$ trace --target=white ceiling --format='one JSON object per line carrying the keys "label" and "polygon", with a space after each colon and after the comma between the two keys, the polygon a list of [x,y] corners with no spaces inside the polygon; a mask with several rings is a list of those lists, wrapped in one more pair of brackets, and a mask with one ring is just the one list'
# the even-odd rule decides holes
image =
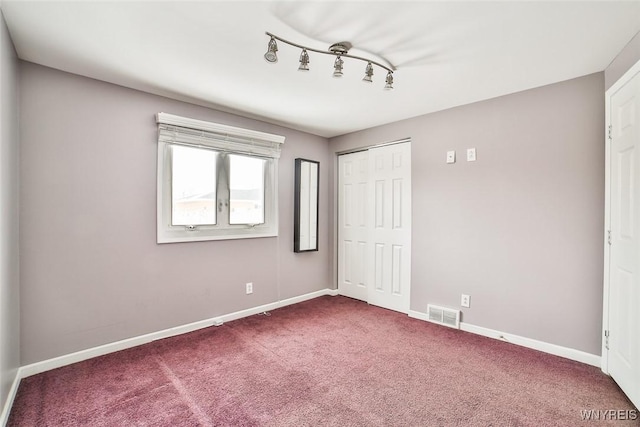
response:
{"label": "white ceiling", "polygon": [[[640,29],[640,1],[564,2],[477,2],[373,1],[329,2],[263,1],[259,2],[223,1],[180,2],[176,1],[41,2],[2,0],[1,7],[20,59],[77,74],[250,117],[329,137],[597,72],[604,69]],[[310,72],[297,72],[300,50],[279,42],[279,63],[269,64],[263,58],[269,38],[265,31],[313,48],[326,50],[331,43],[347,40],[354,44],[350,54],[388,61],[396,67],[394,91],[383,91],[385,71],[376,67],[372,85],[361,82],[366,63],[345,58],[343,79],[332,78],[334,56],[310,53]]]}

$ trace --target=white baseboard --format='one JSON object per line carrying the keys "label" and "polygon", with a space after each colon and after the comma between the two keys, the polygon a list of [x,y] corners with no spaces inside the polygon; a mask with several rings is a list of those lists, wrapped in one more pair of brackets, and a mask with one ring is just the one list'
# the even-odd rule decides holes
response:
{"label": "white baseboard", "polygon": [[20,367],[21,379],[30,376],[78,362],[140,345],[161,339],[186,333],[231,321],[294,304],[326,295],[336,296],[338,291],[331,289],[322,290],[251,308],[208,319],[179,326],[119,341],[80,351]]}
{"label": "white baseboard", "polygon": [[[460,322],[460,330],[507,342],[569,359],[597,367],[601,367],[601,357],[596,355],[577,350],[524,337],[466,323]],[[426,313],[410,310],[409,316],[418,319],[428,321],[428,317]]]}
{"label": "white baseboard", "polygon": [[0,426],[4,426],[7,424],[11,408],[15,399],[20,381],[22,377],[21,372],[22,368],[18,368],[16,371],[15,376],[10,389],[2,410],[0,414]]}

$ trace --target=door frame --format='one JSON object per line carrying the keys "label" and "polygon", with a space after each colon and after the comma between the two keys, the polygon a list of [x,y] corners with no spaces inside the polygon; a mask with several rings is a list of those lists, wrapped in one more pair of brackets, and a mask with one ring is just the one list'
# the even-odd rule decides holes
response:
{"label": "door frame", "polygon": [[639,73],[640,75],[640,59],[612,85],[605,93],[605,202],[604,228],[603,237],[604,252],[603,305],[602,339],[601,348],[601,369],[604,373],[609,374],[608,365],[608,354],[606,334],[609,330],[609,311],[610,275],[610,247],[608,233],[610,229],[611,191],[611,141],[609,138],[609,130],[611,126],[611,97],[623,86]]}
{"label": "door frame", "polygon": [[[405,143],[409,143],[413,146],[411,137],[406,137],[396,140],[348,149],[335,152],[333,177],[334,177],[333,187],[334,191],[334,204],[333,215],[334,219],[333,234],[333,273],[336,293],[339,294],[339,277],[338,273],[339,253],[339,224],[338,217],[340,213],[340,203],[338,195],[339,183],[339,156],[355,153],[386,146]],[[412,160],[412,148],[410,154],[410,160]],[[410,312],[410,303],[409,310]],[[413,167],[412,172],[413,175]]]}

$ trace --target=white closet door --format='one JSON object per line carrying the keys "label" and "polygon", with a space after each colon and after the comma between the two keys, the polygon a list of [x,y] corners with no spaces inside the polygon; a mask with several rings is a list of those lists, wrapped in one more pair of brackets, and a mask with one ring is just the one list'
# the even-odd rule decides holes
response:
{"label": "white closet door", "polygon": [[338,198],[338,290],[340,294],[367,302],[368,269],[370,265],[367,258],[368,254],[368,217],[367,213],[368,171],[368,155],[366,151],[339,156]]}
{"label": "white closet door", "polygon": [[369,151],[369,213],[371,226],[369,230],[369,258],[372,264],[369,274],[369,285],[368,303],[405,313],[409,312],[410,296],[411,238],[411,147],[409,143],[402,143],[376,148]]}
{"label": "white closet door", "polygon": [[610,94],[610,191],[610,216],[609,289],[606,325],[608,324],[608,372],[635,405],[640,407],[640,174],[640,72]]}
{"label": "white closet door", "polygon": [[369,149],[365,151],[339,156],[338,223],[338,288],[340,294],[366,301],[372,304],[408,314],[410,301],[411,247],[411,143],[402,143]]}

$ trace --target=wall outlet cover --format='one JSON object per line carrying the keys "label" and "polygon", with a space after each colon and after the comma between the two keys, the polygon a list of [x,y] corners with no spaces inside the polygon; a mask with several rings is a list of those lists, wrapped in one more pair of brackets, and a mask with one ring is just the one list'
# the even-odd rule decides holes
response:
{"label": "wall outlet cover", "polygon": [[470,296],[468,295],[462,294],[461,299],[461,306],[464,307],[469,308],[470,306]]}
{"label": "wall outlet cover", "polygon": [[455,151],[448,151],[446,155],[446,163],[451,164],[451,163],[455,163]]}

